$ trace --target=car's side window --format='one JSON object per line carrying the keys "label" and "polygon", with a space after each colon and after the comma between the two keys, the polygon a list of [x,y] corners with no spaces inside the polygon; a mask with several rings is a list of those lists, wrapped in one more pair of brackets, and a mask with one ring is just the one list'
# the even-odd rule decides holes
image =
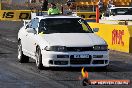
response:
{"label": "car's side window", "polygon": [[28,28],[32,28],[36,29],[38,26],[38,19],[32,19],[26,26],[26,30]]}
{"label": "car's side window", "polygon": [[31,28],[36,28],[34,29],[38,28],[38,26],[39,20],[37,19],[32,19],[31,22]]}

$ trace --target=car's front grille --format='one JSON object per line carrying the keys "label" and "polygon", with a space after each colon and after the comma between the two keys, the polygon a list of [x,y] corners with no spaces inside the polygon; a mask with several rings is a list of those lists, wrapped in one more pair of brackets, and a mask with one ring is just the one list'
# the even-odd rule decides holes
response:
{"label": "car's front grille", "polygon": [[70,57],[70,64],[76,65],[79,64],[90,64],[91,60],[91,56],[88,58],[74,58],[74,56],[72,54]]}
{"label": "car's front grille", "polygon": [[105,61],[103,60],[95,60],[94,59],[93,64],[104,64]]}
{"label": "car's front grille", "polygon": [[67,47],[67,51],[75,52],[75,51],[79,52],[84,51],[93,51],[93,47]]}

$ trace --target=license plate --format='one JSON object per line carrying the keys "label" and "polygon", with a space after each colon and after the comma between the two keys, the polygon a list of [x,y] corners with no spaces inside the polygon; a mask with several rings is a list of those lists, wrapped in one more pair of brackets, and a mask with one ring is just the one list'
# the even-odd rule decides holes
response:
{"label": "license plate", "polygon": [[81,55],[74,55],[74,58],[89,58],[89,55],[85,54]]}

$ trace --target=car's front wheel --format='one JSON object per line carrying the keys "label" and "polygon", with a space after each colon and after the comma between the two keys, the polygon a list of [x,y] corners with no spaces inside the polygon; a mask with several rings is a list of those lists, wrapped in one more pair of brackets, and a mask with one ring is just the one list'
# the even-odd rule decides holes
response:
{"label": "car's front wheel", "polygon": [[18,43],[18,61],[21,63],[25,63],[29,62],[29,57],[24,55],[22,49],[22,45],[20,40]]}
{"label": "car's front wheel", "polygon": [[43,69],[42,58],[41,50],[40,47],[37,47],[36,52],[36,65],[38,69]]}

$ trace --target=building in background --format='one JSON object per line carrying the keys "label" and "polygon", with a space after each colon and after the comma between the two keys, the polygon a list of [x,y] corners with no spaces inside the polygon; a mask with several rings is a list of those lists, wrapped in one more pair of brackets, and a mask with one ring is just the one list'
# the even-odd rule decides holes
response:
{"label": "building in background", "polygon": [[2,2],[13,3],[18,4],[22,3],[20,4],[27,3],[40,3],[44,0],[2,0]]}
{"label": "building in background", "polygon": [[11,3],[20,4],[21,3],[25,3],[29,1],[30,0],[11,0]]}
{"label": "building in background", "polygon": [[[91,6],[96,5],[94,6],[98,5],[99,0],[74,0],[76,1],[76,5],[82,8],[84,7]],[[44,0],[2,0],[2,2],[16,3],[20,3],[18,4],[27,2],[32,3],[40,3]],[[132,0],[112,0],[114,1],[114,5],[117,6],[130,6],[132,2]],[[50,2],[59,3],[64,3],[62,4],[66,3],[67,0],[48,0],[49,4]],[[104,6],[107,6],[109,0],[102,0],[102,1],[104,4]]]}

